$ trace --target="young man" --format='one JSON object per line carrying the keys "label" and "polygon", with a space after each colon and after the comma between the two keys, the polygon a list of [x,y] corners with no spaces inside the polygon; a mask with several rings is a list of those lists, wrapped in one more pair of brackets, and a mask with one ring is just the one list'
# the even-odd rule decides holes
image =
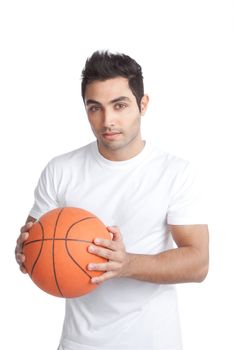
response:
{"label": "young man", "polygon": [[28,230],[34,221],[44,213],[56,207],[72,206],[84,208],[94,213],[105,223],[112,234],[112,240],[96,240],[89,248],[90,252],[107,258],[109,262],[102,264],[89,264],[88,269],[104,271],[100,277],[92,278],[91,283],[101,284],[92,292],[79,298],[66,300],[66,312],[59,350],[130,349],[178,350],[182,349],[174,283],[201,282],[206,276],[208,269],[208,228],[203,220],[199,205],[195,180],[189,163],[179,158],[158,150],[142,139],[140,128],[141,118],[145,112],[148,104],[148,96],[144,95],[141,67],[131,57],[121,54],[112,54],[108,52],[96,52],[87,60],[82,77],[82,94],[88,118],[97,141],[64,155],[52,159],[43,171],[35,192],[35,203],[17,241],[16,258],[22,271],[26,272],[23,265],[22,242],[28,238]]}

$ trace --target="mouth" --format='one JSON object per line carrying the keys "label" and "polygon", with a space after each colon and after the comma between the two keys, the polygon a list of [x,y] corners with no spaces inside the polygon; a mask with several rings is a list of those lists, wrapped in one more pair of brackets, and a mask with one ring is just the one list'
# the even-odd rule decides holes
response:
{"label": "mouth", "polygon": [[105,139],[109,139],[110,140],[118,138],[121,133],[119,132],[107,132],[102,134]]}

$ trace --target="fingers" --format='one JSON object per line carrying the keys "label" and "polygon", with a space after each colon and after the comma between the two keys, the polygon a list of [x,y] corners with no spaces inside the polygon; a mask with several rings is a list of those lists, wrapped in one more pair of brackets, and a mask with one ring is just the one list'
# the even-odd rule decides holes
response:
{"label": "fingers", "polygon": [[27,271],[24,265],[23,264],[25,261],[25,256],[23,254],[17,253],[16,256],[16,260],[19,265],[19,267],[21,271],[22,272],[26,274],[27,272]]}
{"label": "fingers", "polygon": [[17,243],[16,248],[16,252],[21,252],[22,250],[23,243],[27,240],[29,236],[29,232],[28,232],[32,226],[33,224],[33,222],[28,222],[27,224],[23,226],[20,230],[21,233],[16,242]]}
{"label": "fingers", "polygon": [[100,276],[91,278],[91,283],[95,284],[99,284],[105,281],[114,277],[115,277],[115,275],[114,271],[108,271],[104,273]]}
{"label": "fingers", "polygon": [[19,267],[21,271],[22,272],[26,274],[27,272],[27,271],[23,263],[25,262],[25,256],[23,254],[15,252],[15,256],[16,260],[19,265]]}
{"label": "fingers", "polygon": [[119,228],[116,226],[108,226],[107,228],[109,232],[110,232],[112,236],[112,240],[109,240],[101,238],[97,238],[94,240],[94,244],[98,246],[102,246],[112,250],[115,251],[119,249],[119,244],[115,244],[118,242],[122,244],[122,237]]}
{"label": "fingers", "polygon": [[29,236],[29,233],[28,232],[24,232],[22,233],[21,233],[17,240],[17,245],[16,247],[17,251],[21,251],[22,250],[22,246],[26,239],[27,240]]}
{"label": "fingers", "polygon": [[25,241],[26,240],[27,240],[29,236],[29,232],[28,232],[33,225],[33,222],[28,222],[27,224],[22,227],[21,227],[20,231],[21,233],[17,240],[17,247],[16,245],[17,252],[22,250],[22,246]]}
{"label": "fingers", "polygon": [[107,226],[107,230],[111,233],[112,237],[112,240],[116,241],[117,240],[121,240],[122,238],[120,231],[120,229],[116,226]]}
{"label": "fingers", "polygon": [[24,255],[20,253],[16,253],[15,255],[16,257],[16,261],[19,263],[17,264],[21,264],[24,263],[25,259],[25,256]]}
{"label": "fingers", "polygon": [[120,245],[115,243],[115,242],[105,240],[101,240],[101,243],[99,240],[97,244],[101,246],[93,245],[89,246],[88,248],[88,252],[99,256],[104,258],[108,260],[119,261],[121,261],[124,250],[122,250]]}
{"label": "fingers", "polygon": [[27,274],[27,271],[23,265],[20,265],[20,269],[22,273]]}
{"label": "fingers", "polygon": [[106,228],[113,234],[113,240],[109,240],[101,238],[96,238],[93,243],[95,243],[88,247],[88,251],[93,254],[97,255],[106,259],[110,261],[121,261],[125,252],[125,248],[123,243],[121,234],[119,228],[115,226],[110,226]]}
{"label": "fingers", "polygon": [[21,227],[20,231],[21,233],[26,232],[33,226],[33,222],[29,221],[31,222],[29,222],[23,226]]}
{"label": "fingers", "polygon": [[125,247],[120,230],[117,226],[108,226],[107,228],[112,236],[112,240],[97,238],[94,240],[93,244],[88,247],[88,251],[92,254],[99,256],[106,259],[106,262],[100,263],[92,263],[88,264],[87,269],[94,271],[102,271],[103,273],[102,275],[93,277],[90,282],[98,284],[108,279],[115,277],[119,277],[126,276],[126,272],[129,259]]}
{"label": "fingers", "polygon": [[28,222],[27,224],[22,227],[20,231],[21,233],[16,242],[15,255],[16,260],[19,265],[21,272],[26,273],[28,273],[27,272],[23,264],[25,262],[25,258],[24,254],[22,254],[23,243],[28,239],[29,235],[29,231],[33,224],[33,222]]}
{"label": "fingers", "polygon": [[111,259],[113,259],[113,255],[111,250],[109,249],[105,249],[101,247],[97,247],[93,245],[92,245],[88,247],[88,252],[99,256],[104,258],[108,260]]}
{"label": "fingers", "polygon": [[117,271],[119,268],[119,263],[115,262],[110,262],[106,263],[89,263],[87,267],[89,271]]}
{"label": "fingers", "polygon": [[94,248],[96,246],[101,246],[109,249],[113,251],[116,251],[118,249],[118,245],[116,241],[99,238],[96,238],[94,241],[94,246],[93,244]]}

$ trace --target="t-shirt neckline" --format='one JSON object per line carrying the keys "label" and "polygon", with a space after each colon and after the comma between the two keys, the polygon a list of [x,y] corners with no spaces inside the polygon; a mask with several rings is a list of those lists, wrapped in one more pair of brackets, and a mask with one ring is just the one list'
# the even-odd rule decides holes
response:
{"label": "t-shirt neckline", "polygon": [[99,152],[97,140],[92,143],[92,152],[94,156],[94,157],[102,166],[106,166],[112,168],[116,168],[129,167],[133,165],[137,164],[143,161],[148,153],[150,148],[148,142],[144,140],[143,139],[144,145],[144,146],[142,150],[135,156],[127,160],[117,161],[113,161],[106,158]]}

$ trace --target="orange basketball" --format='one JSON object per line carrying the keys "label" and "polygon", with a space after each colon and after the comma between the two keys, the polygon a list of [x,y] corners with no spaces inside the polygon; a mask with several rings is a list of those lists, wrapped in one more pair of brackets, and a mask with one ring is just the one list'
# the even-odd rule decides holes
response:
{"label": "orange basketball", "polygon": [[91,262],[98,263],[106,261],[105,259],[89,253],[87,249],[96,237],[101,237],[107,239],[111,239],[110,234],[105,226],[96,216],[89,212],[79,208],[66,207],[52,210],[43,215],[39,220],[35,222],[29,232],[29,237],[25,242],[23,248],[23,252],[26,258],[24,265],[31,278],[37,286],[46,292],[55,296],[70,298],[83,295],[95,289],[97,285],[91,283],[89,278],[102,274],[102,271],[91,271],[87,270],[87,265]]}

